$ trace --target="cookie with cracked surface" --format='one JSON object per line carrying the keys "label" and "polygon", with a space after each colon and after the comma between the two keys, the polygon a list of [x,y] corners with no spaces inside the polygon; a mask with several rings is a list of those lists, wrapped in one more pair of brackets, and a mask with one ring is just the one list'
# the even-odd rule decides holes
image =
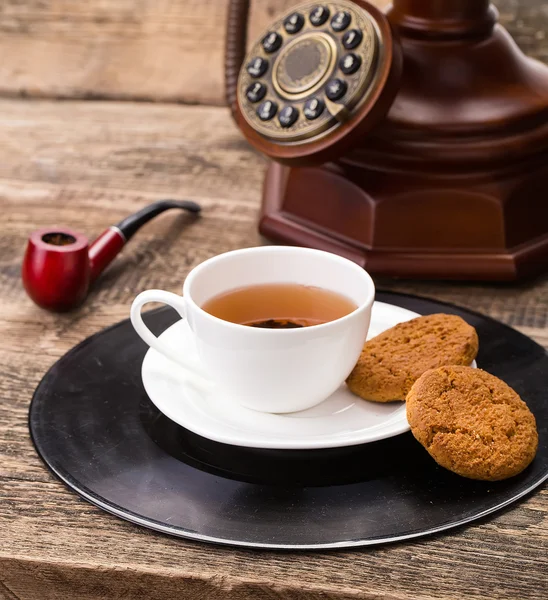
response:
{"label": "cookie with cracked surface", "polygon": [[460,366],[445,366],[424,373],[413,385],[407,397],[406,410],[412,433],[439,465],[462,476],[473,479],[491,481],[503,480],[518,474],[532,462],[538,448],[538,437],[535,418],[525,403],[513,389],[500,379],[482,370]]}
{"label": "cookie with cracked surface", "polygon": [[470,365],[477,355],[479,343],[475,329],[458,316],[446,314],[434,314],[419,317],[395,326],[366,342],[358,361],[346,383],[352,392],[364,399],[379,402],[400,401],[404,400],[412,385],[425,371],[445,365]]}

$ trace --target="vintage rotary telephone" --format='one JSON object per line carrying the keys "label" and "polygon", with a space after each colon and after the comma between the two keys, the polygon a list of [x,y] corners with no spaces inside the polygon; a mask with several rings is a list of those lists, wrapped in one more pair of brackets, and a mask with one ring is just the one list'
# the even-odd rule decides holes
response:
{"label": "vintage rotary telephone", "polygon": [[329,250],[355,260],[373,273],[403,277],[494,280],[512,280],[538,273],[548,267],[548,68],[523,55],[506,31],[497,22],[497,12],[488,0],[394,0],[386,15],[364,0],[304,3],[279,16],[246,53],[248,0],[231,0],[228,19],[226,62],[227,98],[236,122],[250,144],[274,160],[266,176],[259,230],[270,239]]}

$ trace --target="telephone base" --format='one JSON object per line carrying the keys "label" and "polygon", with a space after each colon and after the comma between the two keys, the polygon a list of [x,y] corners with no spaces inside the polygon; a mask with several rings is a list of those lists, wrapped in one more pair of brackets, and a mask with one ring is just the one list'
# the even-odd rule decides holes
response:
{"label": "telephone base", "polygon": [[402,278],[497,281],[514,281],[537,275],[548,266],[548,204],[544,195],[548,185],[548,166],[541,161],[536,168],[529,166],[527,172],[502,172],[463,177],[455,173],[417,180],[416,174],[389,173],[341,162],[310,168],[290,168],[273,162],[270,166],[265,181],[259,232],[272,241],[327,250],[348,258],[364,267],[372,274]]}

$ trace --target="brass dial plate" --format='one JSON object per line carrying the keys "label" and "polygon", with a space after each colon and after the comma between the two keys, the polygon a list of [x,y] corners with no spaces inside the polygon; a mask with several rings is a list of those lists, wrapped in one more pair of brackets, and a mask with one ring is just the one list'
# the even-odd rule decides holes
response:
{"label": "brass dial plate", "polygon": [[332,37],[320,32],[312,32],[296,37],[288,43],[278,55],[273,67],[272,84],[279,95],[290,100],[297,100],[311,95],[324,84],[329,75],[333,72],[337,57],[337,47]]}
{"label": "brass dial plate", "polygon": [[[274,22],[252,47],[243,64],[238,81],[238,102],[245,119],[256,131],[271,141],[288,144],[303,143],[317,137],[322,137],[350,118],[368,94],[370,87],[374,84],[379,53],[384,49],[377,25],[368,13],[355,4],[344,0],[337,2],[311,2],[294,7]],[[333,79],[339,79],[347,85],[346,93],[339,99],[333,101],[326,97],[326,85]],[[294,13],[300,13],[304,18],[304,24],[298,33],[290,34],[284,29],[284,20]],[[307,119],[304,114],[305,103],[315,98],[324,103],[325,109],[317,118]],[[292,106],[298,110],[299,115],[296,121],[288,127],[283,127],[277,117],[285,106]],[[247,66],[254,58],[261,58],[268,61],[268,69],[261,77],[252,77],[247,70]],[[328,8],[330,16],[321,26],[314,26],[309,19],[310,11],[319,5]],[[269,53],[263,48],[262,41],[267,34],[275,31],[283,39],[280,48],[274,52]],[[257,108],[266,101],[274,102],[277,106],[277,114],[265,122],[258,117]],[[361,64],[354,73],[344,74],[341,69],[340,60],[349,54],[353,54]],[[350,23],[340,32],[335,31],[331,24],[332,16],[343,10],[350,15]],[[258,101],[252,102],[245,96],[249,86],[258,82],[266,86],[266,94]],[[343,36],[352,30],[358,30],[363,37],[355,48],[345,49],[343,45]]]}

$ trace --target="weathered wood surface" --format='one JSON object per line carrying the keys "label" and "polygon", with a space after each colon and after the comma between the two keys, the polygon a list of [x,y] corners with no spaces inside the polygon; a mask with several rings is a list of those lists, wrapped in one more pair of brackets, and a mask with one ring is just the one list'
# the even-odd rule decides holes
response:
{"label": "weathered wood surface", "polygon": [[[154,287],[177,291],[189,269],[211,255],[235,248],[263,243],[255,230],[265,160],[247,147],[224,108],[149,104],[2,100],[0,110],[0,598],[9,600],[182,599],[214,600],[333,599],[445,600],[544,599],[548,582],[548,489],[541,490],[512,508],[478,524],[422,540],[351,552],[299,553],[254,552],[203,545],[156,534],[104,513],[77,497],[49,474],[33,450],[27,430],[27,411],[33,390],[52,363],[72,346],[99,329],[127,317],[130,301],[141,290]],[[18,274],[28,232],[41,225],[63,223],[94,236],[105,227],[152,200],[167,196],[192,198],[204,204],[204,216],[196,224],[168,213],[147,225],[123,251],[80,310],[64,315],[52,315],[37,308],[25,297]],[[376,281],[380,288],[398,289],[456,302],[508,322],[548,346],[548,277],[533,283],[507,286]]]}
{"label": "weathered wood surface", "polygon": [[[156,100],[224,105],[223,72],[223,54],[227,0],[88,0],[84,2],[69,0],[2,0],[0,8],[0,94],[46,97]],[[548,27],[548,13],[543,0],[494,0],[501,13],[501,19],[525,51],[548,62],[548,45],[544,42]],[[275,15],[298,3],[293,0],[251,0],[250,39],[255,39]],[[390,0],[372,0],[374,4],[385,8]]]}

